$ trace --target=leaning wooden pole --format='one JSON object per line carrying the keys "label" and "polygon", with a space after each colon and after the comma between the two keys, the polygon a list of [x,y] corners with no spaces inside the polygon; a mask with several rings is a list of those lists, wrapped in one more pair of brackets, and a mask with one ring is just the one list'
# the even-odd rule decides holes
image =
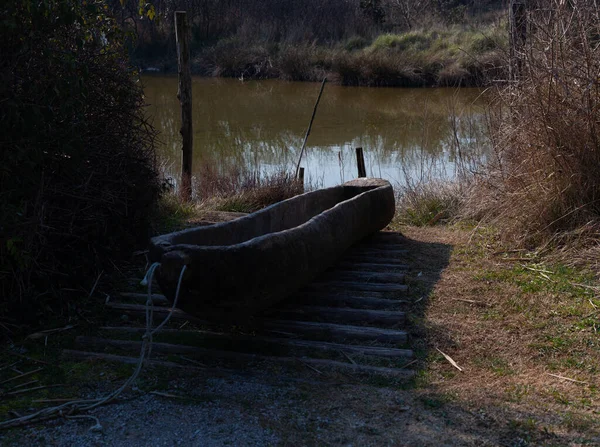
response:
{"label": "leaning wooden pole", "polygon": [[182,136],[182,172],[180,194],[183,201],[190,201],[192,196],[192,170],[193,148],[192,107],[192,94],[189,39],[189,34],[186,11],[175,11],[175,18],[176,41],[178,60],[178,75],[179,79],[177,96],[180,102],[181,108],[181,128],[180,132]]}
{"label": "leaning wooden pole", "polygon": [[317,110],[324,88],[327,78],[325,77],[322,82],[321,88],[315,104],[310,122],[306,132],[305,136],[301,150],[298,160],[295,172],[295,178],[298,178],[299,171],[301,162],[307,141],[309,135],[311,130],[312,126]]}

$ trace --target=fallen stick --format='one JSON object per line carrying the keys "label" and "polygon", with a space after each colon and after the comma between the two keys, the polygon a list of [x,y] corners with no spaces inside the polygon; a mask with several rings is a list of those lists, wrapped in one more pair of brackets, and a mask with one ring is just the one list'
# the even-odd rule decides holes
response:
{"label": "fallen stick", "polygon": [[402,369],[406,368],[411,365],[417,362],[418,360],[419,359],[415,359],[413,360],[398,368],[398,369]]}
{"label": "fallen stick", "polygon": [[10,391],[16,390],[18,388],[22,388],[26,386],[31,385],[40,381],[36,379],[16,386],[11,389]]}
{"label": "fallen stick", "polygon": [[297,360],[305,366],[321,375],[323,375],[323,373],[314,367],[313,367],[300,359]]}
{"label": "fallen stick", "polygon": [[64,386],[64,384],[54,384],[56,385],[51,385],[41,386],[25,389],[9,392],[4,394],[4,396],[10,396],[19,394],[23,394],[28,392],[35,391],[43,389],[58,387]]}
{"label": "fallen stick", "polygon": [[0,382],[0,385],[7,383],[11,381],[19,379],[36,373],[39,372],[45,368],[38,368],[38,369],[27,372],[14,377],[8,379],[3,381],[4,382]]}
{"label": "fallen stick", "polygon": [[464,302],[477,305],[481,305],[489,308],[490,304],[485,302],[472,300],[466,299],[454,298],[451,300]]}
{"label": "fallen stick", "polygon": [[45,337],[49,335],[69,330],[75,327],[74,325],[68,325],[62,328],[51,329],[38,332],[31,334],[26,337],[27,340],[33,340]]}
{"label": "fallen stick", "polygon": [[191,398],[184,396],[180,396],[172,394],[156,391],[150,391],[149,394],[156,395],[162,397],[172,398],[177,399],[184,400],[188,400]]}
{"label": "fallen stick", "polygon": [[39,363],[47,365],[53,365],[52,363],[37,359],[32,358],[24,355],[13,352],[11,352],[10,355],[12,355],[31,361],[35,363]]}
{"label": "fallen stick", "polygon": [[356,365],[356,363],[346,352],[342,351],[340,351],[352,364]]}
{"label": "fallen stick", "polygon": [[436,350],[442,354],[451,365],[457,369],[462,372],[464,372],[462,368],[448,355],[440,350],[441,349],[436,348]]}
{"label": "fallen stick", "polygon": [[77,400],[76,398],[56,398],[54,399],[40,399],[32,400],[33,403],[54,403],[65,402],[69,402]]}
{"label": "fallen stick", "polygon": [[576,383],[584,384],[588,384],[588,382],[581,381],[574,379],[558,375],[550,373],[545,373],[548,375],[557,378],[565,380]]}
{"label": "fallen stick", "polygon": [[18,364],[22,362],[20,361],[18,361],[11,364],[3,365],[5,366],[0,367],[0,371],[5,369],[12,368]]}

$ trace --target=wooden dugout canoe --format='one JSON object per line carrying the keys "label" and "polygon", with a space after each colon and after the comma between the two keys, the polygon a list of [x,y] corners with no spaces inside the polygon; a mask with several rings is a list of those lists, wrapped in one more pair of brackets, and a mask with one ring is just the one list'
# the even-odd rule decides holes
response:
{"label": "wooden dugout canoe", "polygon": [[150,261],[161,263],[156,275],[160,287],[169,300],[173,301],[182,266],[187,265],[183,278],[177,307],[189,313],[202,317],[221,316],[226,319],[250,316],[271,306],[310,282],[318,275],[333,265],[350,246],[363,238],[384,228],[393,218],[395,211],[395,198],[391,185],[386,180],[361,178],[334,187],[306,193],[283,201],[233,221],[184,230],[152,238],[150,246]]}

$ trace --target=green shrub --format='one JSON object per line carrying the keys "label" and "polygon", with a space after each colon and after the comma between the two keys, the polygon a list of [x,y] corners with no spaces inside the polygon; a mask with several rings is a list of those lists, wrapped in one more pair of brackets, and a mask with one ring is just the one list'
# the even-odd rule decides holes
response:
{"label": "green shrub", "polygon": [[3,24],[0,33],[0,86],[2,102],[0,170],[0,315],[12,311],[11,317],[35,319],[41,309],[46,315],[73,308],[74,301],[64,300],[65,289],[80,290],[72,297],[81,299],[83,290],[89,290],[100,270],[107,269],[119,255],[128,254],[131,247],[147,241],[149,212],[160,192],[160,185],[153,161],[155,131],[144,118],[142,91],[136,75],[130,68],[122,44],[122,36],[113,19],[106,15],[105,1],[50,0],[42,2],[30,0],[6,0],[0,8]]}
{"label": "green shrub", "polygon": [[494,37],[480,34],[473,37],[470,46],[470,51],[476,54],[480,54],[496,50],[499,48],[498,41]]}
{"label": "green shrub", "polygon": [[214,76],[261,79],[277,77],[279,73],[273,65],[270,54],[266,47],[259,45],[248,46],[236,38],[230,38],[219,41],[212,51],[212,55],[214,63]]}
{"label": "green shrub", "polygon": [[379,36],[375,39],[371,45],[371,48],[376,50],[393,48],[396,44],[400,37],[399,35],[389,34],[384,34]]}
{"label": "green shrub", "polygon": [[370,42],[365,38],[361,36],[353,36],[347,40],[344,46],[345,50],[348,51],[353,51],[362,49],[368,46],[369,46]]}
{"label": "green shrub", "polygon": [[361,60],[361,56],[355,56],[354,54],[346,53],[342,53],[336,55],[333,61],[332,69],[336,74],[341,85],[355,86],[363,84],[363,77]]}
{"label": "green shrub", "polygon": [[314,64],[312,58],[315,48],[307,46],[303,47],[289,46],[290,47],[285,46],[280,52],[278,60],[278,66],[281,78],[293,81],[311,81],[316,79],[314,72]]}
{"label": "green shrub", "polygon": [[402,51],[424,51],[430,48],[432,41],[432,37],[421,32],[412,32],[400,35],[390,34],[384,34],[379,36],[373,43],[371,47],[376,50],[393,48]]}

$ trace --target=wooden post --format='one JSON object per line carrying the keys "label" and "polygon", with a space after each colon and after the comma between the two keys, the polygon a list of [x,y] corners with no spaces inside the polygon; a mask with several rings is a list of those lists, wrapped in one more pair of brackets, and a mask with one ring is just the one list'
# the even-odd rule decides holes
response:
{"label": "wooden post", "polygon": [[509,11],[510,39],[510,79],[514,81],[518,80],[522,75],[522,67],[526,40],[527,38],[527,0],[510,0]]}
{"label": "wooden post", "polygon": [[303,192],[304,190],[304,177],[305,169],[304,167],[300,167],[299,170],[298,177],[297,179],[302,188]]}
{"label": "wooden post", "polygon": [[297,164],[295,173],[296,177],[298,176],[300,165],[304,151],[306,146],[307,140],[311,130],[312,126],[317,110],[323,91],[327,78],[325,77],[322,82],[321,88],[315,104],[309,125],[306,132],[301,150]]}
{"label": "wooden post", "polygon": [[176,42],[177,47],[179,83],[177,96],[180,102],[181,108],[181,128],[180,132],[182,136],[182,173],[180,194],[183,201],[190,201],[192,196],[192,170],[193,148],[192,111],[192,93],[189,44],[189,32],[187,20],[187,16],[185,11],[175,11],[175,18]]}
{"label": "wooden post", "polygon": [[357,163],[358,171],[358,177],[361,178],[367,177],[363,151],[363,147],[357,147],[356,150]]}

